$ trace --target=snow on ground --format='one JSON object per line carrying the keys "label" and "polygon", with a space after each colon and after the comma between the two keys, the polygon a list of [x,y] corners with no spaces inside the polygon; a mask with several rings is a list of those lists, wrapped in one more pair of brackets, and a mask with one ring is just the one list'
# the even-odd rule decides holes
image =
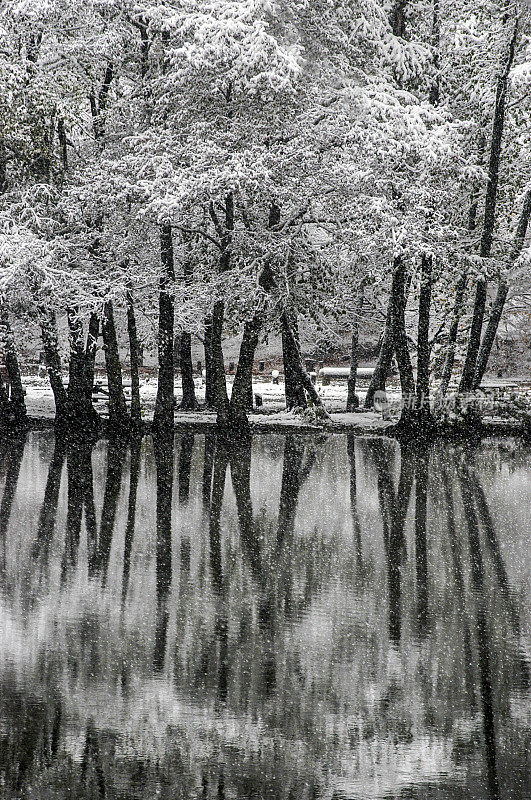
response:
{"label": "snow on ground", "polygon": [[[382,419],[382,413],[372,412],[344,413],[347,394],[347,385],[345,381],[323,386],[318,384],[316,388],[330,416],[333,423],[370,429],[387,427],[392,422]],[[284,383],[274,384],[270,381],[254,381],[252,390],[263,398],[263,406],[250,416],[250,421],[255,424],[264,425],[269,424],[274,425],[301,426],[300,416],[285,412]],[[55,407],[52,392],[47,378],[32,376],[24,378],[28,416],[46,419],[53,419],[55,415]],[[143,418],[147,421],[152,420],[157,386],[156,377],[141,380],[140,391]],[[207,412],[181,412],[177,409],[175,416],[175,422],[210,424],[215,424],[215,414]],[[205,401],[205,386],[200,378],[195,378],[196,396],[200,403]],[[107,400],[99,398],[95,403],[95,407],[99,413],[105,415],[107,411]],[[177,405],[181,398],[181,388],[180,379],[175,383]],[[390,399],[399,399],[399,392],[391,390],[388,394]],[[361,405],[365,398],[365,388],[358,392]],[[232,378],[228,378],[227,385],[229,395],[232,387]]]}

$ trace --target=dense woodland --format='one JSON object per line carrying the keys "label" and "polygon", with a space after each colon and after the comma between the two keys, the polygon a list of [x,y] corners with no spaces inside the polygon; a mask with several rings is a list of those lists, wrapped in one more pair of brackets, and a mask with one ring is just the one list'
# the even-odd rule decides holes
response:
{"label": "dense woodland", "polygon": [[[348,331],[353,335],[348,408],[355,408],[357,347],[364,325],[381,321],[382,334],[377,367],[364,403],[369,408],[396,358],[403,399],[402,426],[431,426],[430,394],[443,398],[457,379],[457,399],[479,388],[503,314],[528,315],[531,286],[526,237],[531,206],[530,3],[475,0],[82,0],[2,0],[0,7],[0,309],[4,354],[11,390],[0,384],[0,411],[4,427],[23,425],[26,414],[17,329],[38,330],[56,406],[57,425],[65,430],[97,430],[100,421],[92,402],[96,347],[103,346],[108,379],[110,428],[126,433],[141,428],[138,322],[146,323],[158,349],[158,385],[153,430],[173,427],[175,339],[179,340],[183,411],[197,408],[192,375],[191,336],[204,340],[208,408],[216,408],[219,432],[247,434],[254,354],[267,334],[281,335],[287,409],[321,408],[321,400],[304,369],[300,351],[299,326]],[[223,340],[237,332],[242,336],[235,381],[229,398],[225,379]],[[119,342],[127,331],[132,402],[125,402]],[[68,354],[62,353],[57,330],[68,325]]]}

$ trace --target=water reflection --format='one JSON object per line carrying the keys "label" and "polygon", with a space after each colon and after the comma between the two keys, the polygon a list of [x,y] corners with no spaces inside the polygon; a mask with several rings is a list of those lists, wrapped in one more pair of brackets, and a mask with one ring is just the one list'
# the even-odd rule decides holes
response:
{"label": "water reflection", "polygon": [[529,681],[530,569],[528,543],[531,455],[499,441],[472,448],[449,445],[405,447],[380,438],[264,436],[238,448],[225,447],[212,436],[189,435],[73,448],[42,432],[22,441],[4,442],[0,450],[2,578],[0,601],[0,796],[7,798],[328,798],[483,798],[517,800],[528,797],[530,726]]}

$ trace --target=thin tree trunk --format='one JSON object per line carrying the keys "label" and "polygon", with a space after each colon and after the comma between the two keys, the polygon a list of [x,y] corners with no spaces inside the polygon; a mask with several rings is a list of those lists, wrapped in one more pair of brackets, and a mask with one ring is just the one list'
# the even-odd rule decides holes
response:
{"label": "thin tree trunk", "polygon": [[396,257],[391,294],[393,313],[393,332],[394,344],[400,377],[402,401],[401,423],[407,421],[415,407],[415,382],[410,358],[405,325],[405,306],[406,302],[405,289],[406,279],[405,266],[401,257]]}
{"label": "thin tree trunk", "polygon": [[214,367],[212,359],[212,317],[208,316],[205,320],[204,327],[204,342],[205,372],[206,376],[205,383],[205,404],[207,408],[214,408],[216,400],[215,397],[215,382]]}
{"label": "thin tree trunk", "polygon": [[160,229],[162,271],[160,280],[158,345],[159,365],[158,383],[153,422],[153,429],[168,429],[173,426],[175,402],[174,389],[174,354],[173,350],[174,330],[174,301],[171,291],[175,278],[172,233],[170,223],[164,223]]}
{"label": "thin tree trunk", "polygon": [[363,306],[364,300],[364,289],[361,285],[358,295],[352,328],[351,349],[350,370],[347,388],[347,397],[346,412],[353,412],[359,405],[359,400],[356,394],[356,384],[358,364],[359,321]]}
{"label": "thin tree trunk", "polygon": [[384,331],[376,366],[368,388],[364,404],[364,408],[369,409],[373,407],[374,397],[376,392],[385,391],[385,387],[386,377],[390,370],[394,349],[393,312],[393,299],[391,290],[389,298]]}
{"label": "thin tree trunk", "polygon": [[97,343],[100,327],[99,317],[96,312],[92,312],[89,319],[88,330],[85,351],[85,391],[88,398],[92,401],[92,397],[94,384],[94,380],[95,360],[97,348]]}
{"label": "thin tree trunk", "polygon": [[104,312],[102,330],[109,396],[109,424],[111,429],[122,430],[129,427],[130,423],[123,387],[122,372],[116,330],[113,305],[112,301],[106,301],[104,305]]}
{"label": "thin tree trunk", "polygon": [[[478,355],[474,379],[473,388],[477,389],[480,385],[486,369],[490,355],[509,289],[509,285],[506,279],[502,278],[499,283],[497,293],[494,300],[491,313]],[[518,258],[522,250],[526,236],[531,210],[531,189],[526,193],[515,237],[511,258],[512,263]]]}
{"label": "thin tree trunk", "polygon": [[139,349],[136,322],[133,300],[131,293],[127,291],[127,320],[130,356],[131,392],[131,421],[133,428],[138,429],[141,424],[141,407],[139,385]]}
{"label": "thin tree trunk", "polygon": [[419,295],[418,318],[417,351],[417,408],[422,419],[427,420],[430,415],[429,394],[430,362],[430,354],[429,331],[431,298],[432,278],[432,258],[423,254],[421,268],[421,282]]}
{"label": "thin tree trunk", "polygon": [[451,378],[454,364],[459,323],[463,307],[466,290],[467,280],[467,272],[463,271],[456,285],[454,305],[448,338],[447,351],[443,373],[441,380],[440,389],[443,396],[446,395]]}
{"label": "thin tree trunk", "polygon": [[11,388],[10,395],[10,414],[16,424],[20,424],[24,422],[26,416],[25,395],[21,377],[21,373],[16,350],[14,337],[6,307],[2,303],[0,317],[4,332],[5,362]]}
{"label": "thin tree trunk", "polygon": [[[302,359],[297,338],[292,321],[285,310],[281,318],[285,371],[290,375],[291,387],[290,391],[295,407],[306,408],[308,404],[308,399],[316,406],[323,408],[321,400],[302,364]],[[288,400],[288,395],[286,392],[286,406],[289,411]]]}
{"label": "thin tree trunk", "polygon": [[180,406],[181,410],[196,410],[197,404],[195,393],[195,386],[193,376],[193,371],[191,341],[191,334],[187,332],[182,332],[180,338],[179,352],[180,354],[180,363],[182,386],[182,400]]}
{"label": "thin tree trunk", "polygon": [[[498,77],[492,133],[485,204],[484,220],[479,252],[480,258],[489,258],[493,241],[501,149],[505,118],[506,103],[509,75],[513,63],[518,30],[518,17],[514,27],[502,73]],[[473,388],[476,364],[480,346],[487,294],[487,282],[485,278],[480,278],[477,283],[468,347],[459,388],[460,393],[468,392]]]}

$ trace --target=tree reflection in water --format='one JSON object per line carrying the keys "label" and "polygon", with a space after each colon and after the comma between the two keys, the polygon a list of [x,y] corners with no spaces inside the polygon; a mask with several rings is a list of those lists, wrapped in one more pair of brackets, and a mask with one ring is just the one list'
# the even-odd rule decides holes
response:
{"label": "tree reflection in water", "polygon": [[3,797],[66,798],[311,798],[442,797],[520,800],[526,797],[529,669],[523,649],[521,562],[526,551],[525,520],[508,500],[512,482],[529,475],[531,460],[509,468],[503,448],[491,442],[473,450],[452,445],[404,446],[380,438],[269,436],[232,448],[210,436],[171,436],[138,442],[76,447],[32,433],[25,442],[3,443],[1,459],[2,613],[0,669],[0,775]]}

